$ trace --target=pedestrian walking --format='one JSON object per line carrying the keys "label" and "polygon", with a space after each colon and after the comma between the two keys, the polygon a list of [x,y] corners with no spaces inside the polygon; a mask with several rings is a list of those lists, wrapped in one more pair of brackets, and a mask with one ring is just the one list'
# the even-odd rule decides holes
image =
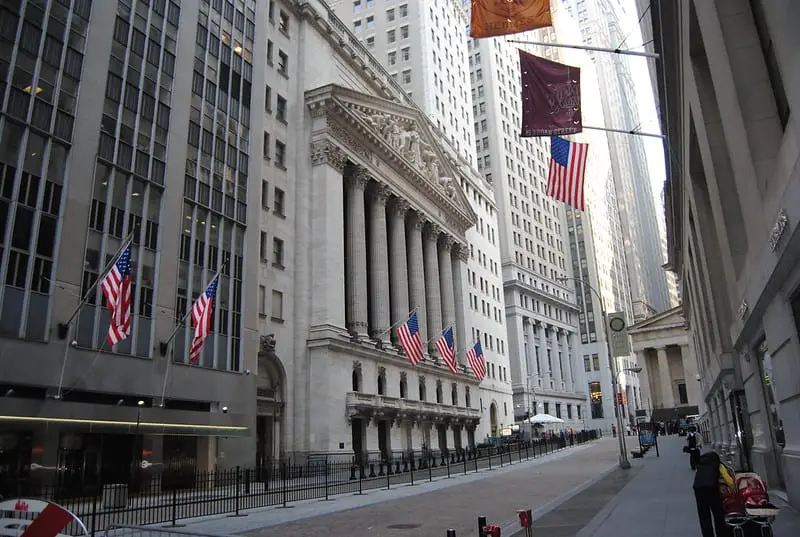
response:
{"label": "pedestrian walking", "polygon": [[699,456],[697,463],[697,469],[693,485],[702,537],[730,537],[730,528],[725,524],[722,498],[720,491],[721,485],[732,486],[733,478],[728,474],[727,469],[723,466],[717,453],[712,451]]}
{"label": "pedestrian walking", "polygon": [[701,443],[700,438],[696,431],[695,427],[691,427],[687,437],[687,441],[685,449],[690,455],[690,466],[692,470],[696,470],[701,451]]}

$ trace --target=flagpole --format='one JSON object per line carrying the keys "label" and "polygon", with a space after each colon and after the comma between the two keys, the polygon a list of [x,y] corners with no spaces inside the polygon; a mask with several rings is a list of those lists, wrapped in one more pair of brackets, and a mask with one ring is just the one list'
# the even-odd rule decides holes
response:
{"label": "flagpole", "polygon": [[[185,313],[169,337],[166,342],[160,342],[160,354],[167,359],[167,361],[164,378],[162,385],[160,408],[164,408],[165,404],[165,396],[169,373],[173,360],[167,356],[170,343],[172,342],[180,329],[184,327],[189,316],[191,315],[193,307],[192,307]],[[223,263],[212,279],[205,286],[203,292],[207,289],[211,282],[212,282],[219,277],[225,268],[230,262],[230,255],[227,260]]]}
{"label": "flagpole", "polygon": [[[87,289],[78,305],[73,311],[65,323],[60,323],[57,325],[59,337],[63,334],[65,344],[56,396],[54,398],[60,401],[62,394],[62,390],[69,349],[72,345],[70,339],[71,325],[77,315],[81,309],[86,303],[91,295],[97,288],[102,278],[99,275],[95,282]],[[131,244],[135,231],[131,231],[126,238],[112,259],[106,265],[100,274],[105,275],[114,265],[127,247]]]}
{"label": "flagpole", "polygon": [[579,45],[550,43],[534,41],[514,40],[509,39],[507,42],[512,43],[534,45],[557,48],[566,48],[583,50],[610,53],[621,55],[626,55],[643,57],[657,59],[661,58],[659,54],[639,51],[626,50],[617,48],[616,49]]}
{"label": "flagpole", "polygon": [[407,314],[405,319],[401,319],[392,324],[390,327],[373,338],[374,339],[379,339],[388,333],[399,325],[403,322],[407,321],[409,317],[419,309],[419,306],[417,306]]}
{"label": "flagpole", "polygon": [[426,346],[442,337],[443,334],[449,329],[454,327],[455,326],[451,324],[444,328],[442,330],[439,335],[431,339],[426,342]]}
{"label": "flagpole", "polygon": [[601,131],[624,134],[634,135],[664,139],[666,135],[654,133],[648,133],[631,130],[616,129],[601,127],[585,126],[585,125],[581,128],[588,130],[592,130]]}

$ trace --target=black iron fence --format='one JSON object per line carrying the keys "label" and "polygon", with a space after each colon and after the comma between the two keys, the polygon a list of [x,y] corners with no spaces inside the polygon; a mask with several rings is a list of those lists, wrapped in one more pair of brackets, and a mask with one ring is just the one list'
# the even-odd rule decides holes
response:
{"label": "black iron fence", "polygon": [[[111,526],[174,523],[182,519],[227,514],[238,515],[247,510],[272,506],[284,506],[304,500],[323,499],[346,493],[360,494],[368,490],[394,487],[511,465],[585,443],[600,437],[600,431],[583,431],[562,437],[505,443],[468,449],[430,450],[384,455],[365,454],[344,459],[334,454],[305,456],[302,462],[294,462],[290,459],[269,463],[256,468],[237,468],[207,472],[159,470],[157,465],[135,471],[127,482],[80,487],[73,482],[66,488],[57,471],[51,479],[28,477],[5,483],[3,495],[7,497],[35,497],[55,501],[77,515],[86,525],[92,536]],[[78,526],[66,528],[62,533],[76,534],[80,532]]]}

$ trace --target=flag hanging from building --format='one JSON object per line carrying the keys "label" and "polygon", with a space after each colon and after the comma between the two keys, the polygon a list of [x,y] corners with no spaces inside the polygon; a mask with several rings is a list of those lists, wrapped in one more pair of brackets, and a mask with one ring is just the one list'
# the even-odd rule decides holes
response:
{"label": "flag hanging from building", "polygon": [[481,382],[486,375],[486,367],[482,351],[480,339],[479,338],[469,350],[466,356],[473,372],[478,380]]}
{"label": "flag hanging from building", "polygon": [[582,211],[584,210],[584,186],[585,172],[588,153],[588,144],[571,142],[554,135],[551,139],[551,156],[547,187],[547,194],[552,197]]}
{"label": "flag hanging from building", "polygon": [[448,327],[437,341],[436,346],[439,353],[452,373],[457,374],[458,373],[456,359],[456,352],[454,342],[453,330],[452,327]]}
{"label": "flag hanging from building", "polygon": [[414,310],[410,315],[406,322],[401,325],[397,330],[397,335],[400,343],[405,353],[412,365],[416,365],[424,360],[423,345],[419,329],[417,313]]}
{"label": "flag hanging from building", "polygon": [[582,132],[581,100],[580,91],[580,68],[562,64],[530,54],[520,49],[519,53],[521,84],[522,116],[521,137],[564,135]]}
{"label": "flag hanging from building", "polygon": [[130,334],[131,324],[131,257],[130,240],[123,246],[122,251],[117,260],[99,284],[107,302],[107,306],[111,313],[111,320],[107,335],[107,341],[112,346],[127,338]]}
{"label": "flag hanging from building", "polygon": [[550,0],[471,0],[470,36],[474,38],[483,38],[501,36],[523,32],[552,25],[550,6]]}
{"label": "flag hanging from building", "polygon": [[190,362],[196,362],[199,358],[204,341],[211,331],[211,322],[213,310],[213,304],[218,286],[219,274],[217,274],[194,304],[192,310],[192,317],[195,327],[195,331],[191,346],[190,355]]}

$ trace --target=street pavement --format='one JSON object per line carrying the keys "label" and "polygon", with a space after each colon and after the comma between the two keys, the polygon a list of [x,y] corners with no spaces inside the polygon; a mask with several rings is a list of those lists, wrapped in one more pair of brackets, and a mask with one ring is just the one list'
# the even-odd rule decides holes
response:
{"label": "street pavement", "polygon": [[[602,440],[542,458],[455,478],[372,491],[361,495],[343,494],[332,501],[302,501],[287,509],[273,508],[254,510],[243,517],[218,517],[189,521],[183,531],[213,535],[245,534],[249,537],[345,537],[444,537],[448,528],[456,529],[456,537],[477,536],[477,516],[485,515],[489,523],[501,526],[503,537],[522,537],[516,513],[520,509],[534,509],[534,536],[541,537],[691,537],[700,535],[692,488],[694,474],[682,449],[684,439],[679,437],[659,437],[659,455],[653,448],[641,459],[631,459],[632,469],[618,469],[618,443],[607,435]],[[800,515],[782,502],[776,493],[771,498],[782,509],[773,526],[774,537],[787,537],[800,535]]]}
{"label": "street pavement", "polygon": [[456,529],[457,536],[476,535],[478,515],[485,515],[489,522],[504,527],[503,536],[511,536],[518,528],[516,510],[533,508],[537,510],[535,517],[582,490],[613,469],[618,461],[617,440],[604,436],[598,441],[558,452],[548,456],[463,476],[374,491],[361,495],[342,495],[331,501],[299,502],[289,509],[271,508],[252,511],[246,517],[209,519],[190,523],[180,530],[215,535],[244,533],[252,537],[318,537],[322,535],[356,537],[399,537],[444,536],[448,528]]}
{"label": "street pavement", "polygon": [[[677,436],[659,437],[659,457],[653,448],[643,458],[632,461],[634,468],[639,470],[636,476],[581,530],[573,537],[679,537],[700,536],[700,531],[692,488],[694,473],[689,466],[688,456],[681,452],[685,439]],[[780,500],[777,494],[771,493],[771,500],[782,509],[773,526],[774,537],[796,537],[800,532],[800,515]],[[540,534],[550,537],[548,533],[540,530]]]}

